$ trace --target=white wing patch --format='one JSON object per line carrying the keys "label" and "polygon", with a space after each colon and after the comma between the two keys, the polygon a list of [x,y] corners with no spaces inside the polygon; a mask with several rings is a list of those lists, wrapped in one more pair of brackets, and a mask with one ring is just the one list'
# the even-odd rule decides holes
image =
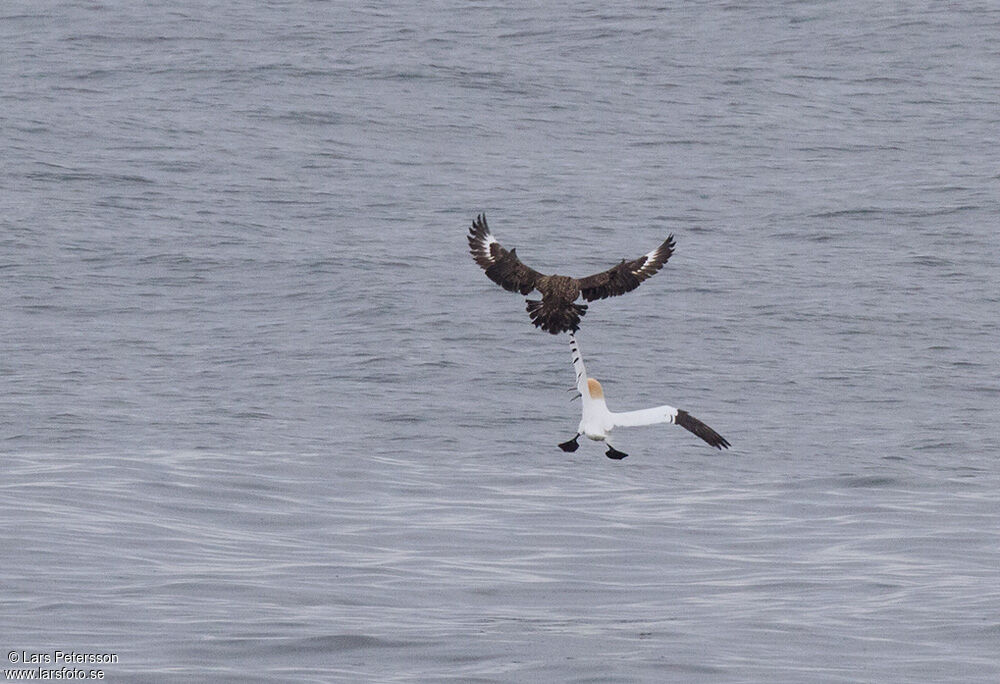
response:
{"label": "white wing patch", "polygon": [[640,277],[652,275],[658,270],[658,267],[650,268],[649,267],[657,263],[656,258],[659,252],[660,247],[658,247],[645,255],[645,259],[642,266],[637,270],[633,272],[633,274]]}
{"label": "white wing patch", "polygon": [[491,264],[495,263],[495,259],[492,257],[491,250],[491,245],[498,242],[491,233],[487,233],[477,246],[478,247],[479,255]]}

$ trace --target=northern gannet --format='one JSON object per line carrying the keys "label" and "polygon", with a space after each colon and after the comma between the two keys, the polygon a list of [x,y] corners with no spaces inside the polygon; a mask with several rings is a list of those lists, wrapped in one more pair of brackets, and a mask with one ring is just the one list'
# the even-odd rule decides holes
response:
{"label": "northern gannet", "polygon": [[563,451],[572,452],[578,448],[577,438],[582,435],[596,441],[604,441],[607,446],[606,457],[618,460],[625,458],[627,454],[615,449],[608,440],[609,433],[616,427],[626,427],[670,423],[678,425],[693,433],[712,446],[720,449],[729,447],[730,443],[710,427],[683,410],[667,405],[647,409],[618,413],[612,412],[607,408],[602,387],[596,379],[588,377],[575,336],[571,331],[570,343],[577,380],[576,389],[582,398],[582,417],[575,437],[570,440],[558,445]]}
{"label": "northern gannet", "polygon": [[485,215],[481,213],[473,223],[468,238],[471,253],[475,261],[483,268],[490,279],[507,290],[526,295],[536,289],[543,295],[541,300],[528,299],[526,308],[534,325],[553,334],[579,330],[580,317],[587,311],[587,305],[574,303],[579,296],[588,301],[620,295],[635,289],[646,279],[656,273],[671,256],[675,247],[672,234],[656,249],[632,261],[623,260],[617,265],[606,271],[579,279],[558,275],[544,275],[526,266],[518,259],[515,249],[507,250],[500,245],[490,232]]}

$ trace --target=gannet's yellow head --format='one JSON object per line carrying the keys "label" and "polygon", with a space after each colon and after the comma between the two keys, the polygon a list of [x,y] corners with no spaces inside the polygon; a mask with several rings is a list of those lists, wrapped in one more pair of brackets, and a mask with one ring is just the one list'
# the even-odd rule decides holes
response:
{"label": "gannet's yellow head", "polygon": [[603,391],[601,384],[595,378],[588,378],[587,383],[590,397],[595,399],[604,398]]}

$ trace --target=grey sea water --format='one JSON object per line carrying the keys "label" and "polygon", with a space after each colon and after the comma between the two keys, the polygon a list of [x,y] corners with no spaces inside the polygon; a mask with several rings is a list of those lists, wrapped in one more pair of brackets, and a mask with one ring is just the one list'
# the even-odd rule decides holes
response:
{"label": "grey sea water", "polygon": [[[993,682],[1000,680],[1000,263],[995,242],[1000,221],[1000,10],[989,2],[522,3],[51,2],[5,1],[0,9],[0,644],[6,667],[57,651],[116,655],[117,663],[72,667],[103,670],[106,681]],[[705,420],[734,444],[721,454],[672,425],[622,431],[615,444],[631,457],[613,463],[592,443],[569,455],[557,449],[579,422],[568,341],[532,328],[522,298],[496,288],[469,258],[464,232],[482,210],[499,239],[537,269],[582,276],[647,252],[672,232],[679,248],[667,267],[630,295],[591,304],[578,338],[615,411],[670,402]]]}

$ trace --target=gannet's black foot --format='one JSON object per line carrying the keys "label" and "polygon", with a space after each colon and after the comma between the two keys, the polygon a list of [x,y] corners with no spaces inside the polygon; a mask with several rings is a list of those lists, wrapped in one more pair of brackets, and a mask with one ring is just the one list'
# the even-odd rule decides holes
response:
{"label": "gannet's black foot", "polygon": [[577,440],[580,435],[576,435],[573,439],[558,445],[564,452],[575,452],[578,448],[578,444]]}
{"label": "gannet's black foot", "polygon": [[612,447],[613,446],[608,445],[608,449],[605,454],[608,458],[616,460],[621,460],[629,456],[626,453],[619,451]]}

